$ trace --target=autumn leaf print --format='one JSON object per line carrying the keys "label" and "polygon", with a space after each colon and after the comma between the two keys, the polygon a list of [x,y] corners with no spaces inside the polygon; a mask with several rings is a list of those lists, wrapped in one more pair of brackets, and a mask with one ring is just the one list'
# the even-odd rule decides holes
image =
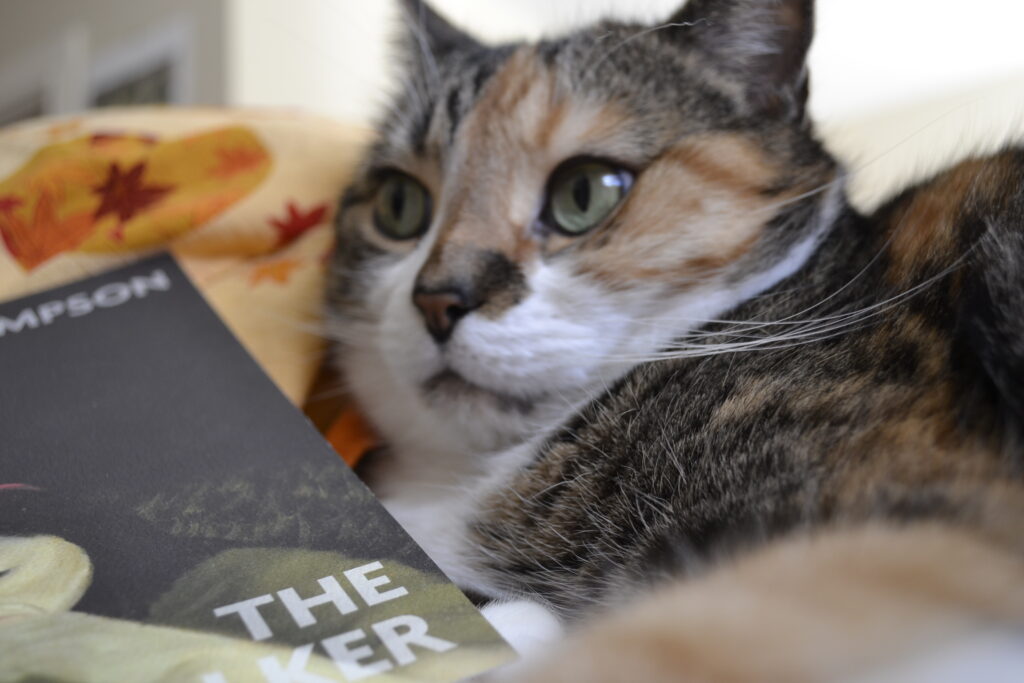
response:
{"label": "autumn leaf print", "polygon": [[138,162],[125,173],[117,163],[111,163],[106,182],[93,190],[101,197],[101,203],[94,215],[96,222],[109,214],[116,214],[120,222],[112,237],[118,241],[123,240],[123,225],[141,211],[154,204],[174,189],[169,186],[154,185],[146,186],[143,180],[146,166],[145,162]]}
{"label": "autumn leaf print", "polygon": [[323,222],[327,214],[328,208],[327,204],[321,204],[307,211],[303,211],[293,202],[287,202],[287,215],[284,219],[271,218],[270,222],[278,232],[279,246],[288,245],[310,229]]}

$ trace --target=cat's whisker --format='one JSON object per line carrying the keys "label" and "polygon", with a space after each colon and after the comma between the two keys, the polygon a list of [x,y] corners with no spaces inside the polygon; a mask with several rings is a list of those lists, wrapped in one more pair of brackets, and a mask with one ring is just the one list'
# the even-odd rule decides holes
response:
{"label": "cat's whisker", "polygon": [[[875,254],[859,272],[830,294],[815,304],[782,319],[770,321],[745,321],[718,319],[708,319],[704,320],[679,318],[678,322],[695,323],[702,325],[716,324],[746,327],[748,333],[761,328],[777,326],[802,326],[810,323],[844,319],[848,316],[856,313],[841,313],[814,319],[800,319],[801,315],[822,306],[836,298],[863,277],[875,264],[889,246],[896,235],[896,231],[893,232]],[[691,333],[687,337],[701,336],[714,337],[728,333],[721,331],[711,330]],[[660,325],[668,327],[673,323],[660,320],[656,321],[650,321],[641,319],[636,322]],[[813,191],[809,195],[827,188],[834,183],[828,183]]]}
{"label": "cat's whisker", "polygon": [[349,387],[341,382],[338,386],[314,392],[309,395],[308,400],[314,402],[346,397],[351,396],[351,391]]}
{"label": "cat's whisker", "polygon": [[311,321],[280,314],[276,312],[267,310],[254,311],[254,314],[282,325],[292,330],[298,331],[308,335],[328,340],[332,338],[329,332],[324,326],[322,322],[315,321]]}
{"label": "cat's whisker", "polygon": [[839,315],[823,324],[809,324],[792,332],[764,337],[742,342],[712,344],[692,343],[684,339],[669,345],[666,350],[649,354],[603,356],[602,360],[610,364],[653,362],[689,358],[698,358],[733,353],[780,350],[831,339],[864,325],[948,276],[963,265],[973,250],[974,246],[952,265],[917,285],[878,303]]}
{"label": "cat's whisker", "polygon": [[[703,24],[708,23],[706,19],[701,19],[694,22],[667,22],[659,25],[634,32],[633,34],[613,45],[595,62],[587,69],[586,76],[588,77],[594,74],[602,64],[616,52],[628,44],[651,34],[665,29],[694,27]],[[601,39],[609,37],[606,33]],[[601,41],[595,41],[596,44]]]}
{"label": "cat's whisker", "polygon": [[[320,340],[329,344],[333,343],[344,344],[351,348],[358,347],[368,347],[371,329],[368,325],[361,328],[353,323],[346,323],[341,326],[330,326],[330,319],[318,319],[314,316],[302,317],[288,315],[272,310],[261,309],[252,311],[254,315],[289,329]],[[324,349],[317,349],[309,354],[323,356]]]}

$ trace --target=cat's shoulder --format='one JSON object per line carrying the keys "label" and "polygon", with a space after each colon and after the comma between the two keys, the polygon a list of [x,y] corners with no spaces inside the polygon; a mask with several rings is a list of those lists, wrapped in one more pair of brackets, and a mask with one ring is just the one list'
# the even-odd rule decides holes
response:
{"label": "cat's shoulder", "polygon": [[1019,205],[1024,194],[1024,145],[1010,145],[995,153],[975,156],[947,165],[940,170],[900,191],[874,212],[874,217],[885,220],[936,219],[961,216],[980,209],[993,209],[1010,208],[1014,201]]}
{"label": "cat's shoulder", "polygon": [[1000,152],[963,161],[900,193],[874,215],[887,248],[888,276],[907,289],[941,277],[957,322],[953,331],[964,349],[969,349],[1001,397],[1002,413],[1024,444],[1024,258],[1024,146],[1010,146]]}
{"label": "cat's shoulder", "polygon": [[996,153],[969,158],[954,164],[903,190],[869,216],[884,244],[891,267],[889,272],[897,285],[913,286],[959,264],[972,255],[984,255],[993,241],[1017,240],[1024,232],[1024,146],[1010,146]]}

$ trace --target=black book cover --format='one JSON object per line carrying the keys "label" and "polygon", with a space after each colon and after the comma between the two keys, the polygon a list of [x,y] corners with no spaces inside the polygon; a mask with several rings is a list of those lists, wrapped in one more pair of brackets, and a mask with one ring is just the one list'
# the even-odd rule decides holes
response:
{"label": "black book cover", "polygon": [[104,275],[0,305],[0,680],[111,681],[177,680],[216,683],[240,681],[457,680],[509,660],[510,651],[465,598],[426,557],[248,355],[169,256],[159,256]]}

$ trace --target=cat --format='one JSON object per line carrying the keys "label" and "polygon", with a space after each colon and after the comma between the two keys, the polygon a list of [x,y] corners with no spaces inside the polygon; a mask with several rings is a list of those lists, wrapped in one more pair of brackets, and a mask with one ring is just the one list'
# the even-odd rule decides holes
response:
{"label": "cat", "polygon": [[1018,148],[963,163],[895,197],[869,217],[856,212],[845,199],[843,167],[818,142],[807,112],[807,55],[815,26],[813,0],[690,0],[662,25],[606,23],[533,44],[485,46],[421,2],[408,0],[405,80],[339,209],[327,311],[336,361],[361,407],[389,446],[366,477],[394,515],[462,588],[513,613],[526,634],[548,639],[568,627],[566,639],[513,674],[522,681],[815,680],[863,672],[978,629],[1024,620],[1024,152]]}

